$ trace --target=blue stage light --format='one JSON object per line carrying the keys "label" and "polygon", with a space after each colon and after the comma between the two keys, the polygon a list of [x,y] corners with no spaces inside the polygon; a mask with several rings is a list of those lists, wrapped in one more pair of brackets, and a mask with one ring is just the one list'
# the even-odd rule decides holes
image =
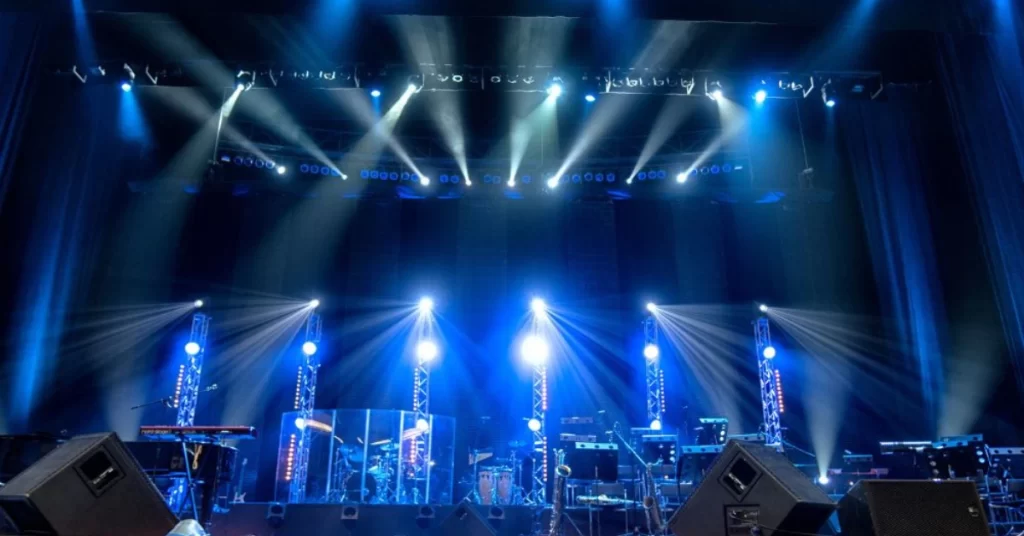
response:
{"label": "blue stage light", "polygon": [[122,91],[127,93],[128,92],[132,91],[134,85],[129,82],[122,82],[121,87]]}
{"label": "blue stage light", "polygon": [[309,307],[312,308],[318,308],[321,302],[317,299],[314,299],[309,302]]}
{"label": "blue stage light", "polygon": [[772,346],[768,346],[763,349],[763,355],[765,359],[772,359],[776,357],[776,349]]}
{"label": "blue stage light", "polygon": [[255,161],[252,157],[246,157],[244,160],[244,165],[247,167],[251,167],[254,165]]}
{"label": "blue stage light", "polygon": [[411,180],[411,174],[408,172],[403,172],[401,175],[401,179],[402,181],[406,181]]}
{"label": "blue stage light", "polygon": [[709,97],[713,100],[715,101],[719,101],[722,99],[724,95],[722,90],[720,89],[714,89],[709,93]]}
{"label": "blue stage light", "polygon": [[283,166],[279,166],[275,169],[278,175],[283,175],[287,173],[287,169],[286,167],[282,165]]}
{"label": "blue stage light", "polygon": [[662,170],[658,170],[657,174],[657,178],[660,180],[666,179],[667,175],[666,171]]}
{"label": "blue stage light", "polygon": [[533,432],[539,432],[541,429],[541,423],[538,419],[532,418],[528,422],[528,429]]}
{"label": "blue stage light", "polygon": [[830,108],[834,107],[836,103],[835,99],[829,99],[825,101],[825,105]]}
{"label": "blue stage light", "polygon": [[658,431],[662,430],[662,424],[660,420],[656,419],[655,419],[651,421],[649,428],[654,431]]}
{"label": "blue stage light", "polygon": [[710,169],[711,174],[719,174],[721,170],[720,166],[716,165],[712,165]]}
{"label": "blue stage light", "polygon": [[563,89],[561,85],[557,83],[552,83],[554,84],[549,85],[546,91],[548,95],[556,98],[562,95]]}
{"label": "blue stage light", "polygon": [[645,357],[649,360],[654,360],[658,358],[660,354],[660,350],[658,346],[652,343],[646,345],[643,352]]}
{"label": "blue stage light", "polygon": [[399,179],[399,175],[398,172],[389,172],[388,175],[389,180],[393,181],[397,181]]}
{"label": "blue stage light", "polygon": [[657,309],[657,305],[652,302],[650,302],[646,304],[646,308],[649,312],[654,313],[655,313]]}
{"label": "blue stage light", "polygon": [[433,310],[434,304],[433,300],[429,297],[422,297],[418,303],[418,309],[421,314],[425,314],[430,312]]}
{"label": "blue stage light", "polygon": [[240,156],[235,156],[232,161],[235,165],[243,165],[244,159]]}
{"label": "blue stage light", "polygon": [[587,94],[585,97],[585,101],[589,103],[592,103],[596,101],[596,97],[595,96],[591,94]]}
{"label": "blue stage light", "polygon": [[429,423],[425,418],[421,418],[416,420],[416,429],[422,432],[427,432],[429,429]]}
{"label": "blue stage light", "polygon": [[831,482],[828,476],[824,474],[823,474],[818,477],[817,482],[821,485],[827,485]]}
{"label": "blue stage light", "polygon": [[547,306],[544,300],[540,298],[534,298],[531,300],[530,307],[534,314],[541,315],[545,314],[547,310]]}
{"label": "blue stage light", "polygon": [[446,184],[449,182],[449,178],[448,175],[444,174],[442,174],[441,176],[440,174],[439,181],[442,183]]}
{"label": "blue stage light", "polygon": [[637,172],[636,178],[641,181],[645,181],[647,178],[647,173],[642,171],[638,173]]}
{"label": "blue stage light", "polygon": [[581,182],[582,180],[581,176],[578,174],[573,174],[571,178],[572,182],[577,184]]}
{"label": "blue stage light", "polygon": [[764,103],[767,97],[767,92],[762,89],[756,91],[754,95],[754,99],[757,104],[761,104]]}
{"label": "blue stage light", "polygon": [[302,351],[305,355],[310,356],[314,355],[318,349],[316,344],[312,341],[306,341],[302,346]]}
{"label": "blue stage light", "polygon": [[685,172],[681,172],[677,174],[676,179],[677,183],[684,183],[686,182],[688,178],[688,174]]}
{"label": "blue stage light", "polygon": [[450,178],[451,183],[458,184],[461,180],[460,176],[458,175],[454,175],[450,176]]}
{"label": "blue stage light", "polygon": [[605,178],[607,182],[612,183],[610,182],[615,182],[617,176],[613,173],[608,173]]}
{"label": "blue stage light", "polygon": [[529,335],[523,342],[521,346],[521,353],[522,357],[528,364],[535,365],[542,365],[549,359],[550,350],[547,341],[537,335]]}
{"label": "blue stage light", "polygon": [[369,173],[370,178],[373,179],[377,179],[379,176],[379,172],[376,170],[370,170]]}
{"label": "blue stage light", "polygon": [[550,177],[546,182],[548,188],[551,189],[556,189],[559,184],[559,179],[556,177]]}
{"label": "blue stage light", "polygon": [[429,186],[430,182],[429,178],[425,176],[420,176],[419,181],[421,186]]}
{"label": "blue stage light", "polygon": [[416,355],[418,360],[422,363],[428,363],[436,359],[439,354],[438,346],[433,341],[427,340],[419,342],[416,348]]}
{"label": "blue stage light", "polygon": [[759,307],[760,312],[765,313],[767,313],[769,309],[769,307],[765,304],[760,304]]}
{"label": "blue stage light", "polygon": [[375,98],[379,98],[381,96],[381,92],[379,90],[375,89],[373,89],[370,93],[371,97]]}
{"label": "blue stage light", "polygon": [[199,299],[198,299],[194,301],[193,304],[195,308],[201,308],[205,305],[204,304],[203,300]]}
{"label": "blue stage light", "polygon": [[532,177],[529,175],[525,175],[520,179],[522,183],[526,184],[530,184],[532,181]]}
{"label": "blue stage light", "polygon": [[184,351],[190,356],[194,356],[200,353],[201,348],[199,344],[193,341],[189,341],[184,347]]}
{"label": "blue stage light", "polygon": [[255,162],[255,166],[258,168],[262,168],[266,167],[266,162],[262,160],[257,159]]}
{"label": "blue stage light", "polygon": [[588,182],[592,182],[594,178],[594,174],[589,172],[584,174],[584,181]]}
{"label": "blue stage light", "polygon": [[361,171],[360,169],[360,174],[361,178],[365,179],[369,179],[370,178],[370,174],[369,170],[363,169]]}

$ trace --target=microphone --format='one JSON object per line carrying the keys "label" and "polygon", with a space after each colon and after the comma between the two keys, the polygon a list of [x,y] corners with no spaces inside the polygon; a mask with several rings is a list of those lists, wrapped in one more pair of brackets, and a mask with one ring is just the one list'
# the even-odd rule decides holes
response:
{"label": "microphone", "polygon": [[218,389],[218,384],[214,383],[213,383],[206,388],[204,392],[206,392],[213,391]]}

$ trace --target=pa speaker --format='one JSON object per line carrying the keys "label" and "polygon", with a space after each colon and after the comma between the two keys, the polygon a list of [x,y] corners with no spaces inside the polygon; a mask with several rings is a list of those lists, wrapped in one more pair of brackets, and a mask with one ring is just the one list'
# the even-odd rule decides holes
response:
{"label": "pa speaker", "polygon": [[670,520],[669,527],[675,536],[747,536],[758,533],[768,536],[801,533],[816,534],[836,508],[835,503],[805,475],[775,449],[758,444],[732,440],[728,443],[690,499]]}
{"label": "pa speaker", "polygon": [[452,513],[443,520],[439,525],[440,533],[449,536],[496,536],[496,531],[482,517],[466,499],[454,507]]}
{"label": "pa speaker", "polygon": [[142,471],[115,433],[77,436],[48,454],[13,479],[0,490],[0,508],[16,531],[23,534],[63,536],[110,536],[130,534],[134,536],[164,536],[174,528],[178,520],[165,503],[160,493]]}
{"label": "pa speaker", "polygon": [[988,536],[990,531],[982,503],[974,483],[968,481],[880,480],[864,480],[857,483],[839,503],[839,522],[844,536],[901,536],[913,534],[927,534],[931,536]]}

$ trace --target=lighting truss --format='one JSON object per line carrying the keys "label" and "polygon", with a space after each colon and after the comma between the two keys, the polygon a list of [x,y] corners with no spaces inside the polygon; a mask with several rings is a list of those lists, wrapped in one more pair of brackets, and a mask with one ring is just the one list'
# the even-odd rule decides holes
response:
{"label": "lighting truss", "polygon": [[[417,430],[409,442],[408,466],[416,479],[424,478],[426,489],[421,493],[419,486],[414,486],[412,498],[402,496],[408,491],[402,488],[398,491],[400,495],[399,499],[401,503],[421,504],[429,498],[430,446],[430,436],[432,432],[432,424],[429,412],[430,384],[430,370],[428,360],[421,359],[417,356],[417,364],[414,371],[413,394],[413,408],[414,419],[412,424]],[[428,425],[425,430],[419,428],[421,421],[425,421]]]}
{"label": "lighting truss", "polygon": [[189,341],[198,344],[199,351],[193,356],[184,351],[185,361],[180,365],[177,383],[175,390],[175,405],[177,409],[176,426],[193,426],[198,397],[210,321],[210,317],[202,313],[194,313],[192,320]]}
{"label": "lighting truss", "polygon": [[540,463],[534,462],[532,474],[532,488],[526,499],[527,504],[540,505],[546,504],[546,487],[548,471],[548,444],[546,434],[546,424],[545,419],[548,406],[548,389],[547,366],[545,362],[538,362],[533,365],[532,392],[532,406],[531,419],[538,421],[540,425],[537,430],[532,430],[533,450],[542,454]]}
{"label": "lighting truss", "polygon": [[[663,424],[663,416],[665,408],[664,383],[663,371],[660,365],[660,355],[653,358],[645,357],[645,375],[646,397],[647,425],[656,421]],[[651,345],[658,347],[659,333],[657,322],[652,314],[643,321],[644,335],[644,349]]]}
{"label": "lighting truss", "polygon": [[763,424],[766,444],[781,449],[782,445],[782,439],[780,418],[779,395],[777,388],[781,383],[777,376],[772,358],[765,357],[763,350],[771,345],[770,326],[768,317],[759,317],[754,324],[755,346],[759,369],[760,391],[763,414]]}
{"label": "lighting truss", "polygon": [[[310,422],[313,418],[317,379],[317,373],[320,365],[319,352],[307,353],[301,352],[303,361],[299,371],[298,386],[299,391],[297,401],[298,418],[305,422]],[[294,468],[290,485],[289,500],[293,503],[301,503],[305,500],[308,471],[311,435],[312,431],[309,426],[303,426],[299,431],[294,456]],[[313,313],[308,318],[306,324],[306,336],[305,341],[317,344],[321,341],[322,327],[322,319],[319,314]]]}

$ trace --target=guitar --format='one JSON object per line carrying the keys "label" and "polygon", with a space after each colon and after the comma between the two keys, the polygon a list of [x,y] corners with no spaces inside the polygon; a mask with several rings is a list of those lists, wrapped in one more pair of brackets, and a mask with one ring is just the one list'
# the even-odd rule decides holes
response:
{"label": "guitar", "polygon": [[232,502],[235,503],[245,503],[246,492],[241,491],[244,483],[245,468],[249,459],[243,458],[242,463],[237,475],[236,488]]}

